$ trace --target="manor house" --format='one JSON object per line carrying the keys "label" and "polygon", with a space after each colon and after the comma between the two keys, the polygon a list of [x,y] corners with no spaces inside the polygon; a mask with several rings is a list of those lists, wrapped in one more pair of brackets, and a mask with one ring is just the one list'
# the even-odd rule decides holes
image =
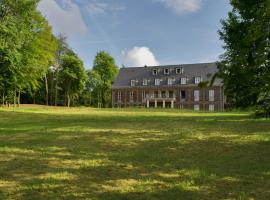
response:
{"label": "manor house", "polygon": [[163,66],[125,67],[120,69],[120,71],[112,86],[112,107],[137,107],[170,108],[187,109],[215,111],[222,111],[224,108],[225,99],[223,85],[221,79],[215,79],[214,83],[210,86],[210,83],[217,69],[217,63],[201,63],[199,64],[169,65]]}

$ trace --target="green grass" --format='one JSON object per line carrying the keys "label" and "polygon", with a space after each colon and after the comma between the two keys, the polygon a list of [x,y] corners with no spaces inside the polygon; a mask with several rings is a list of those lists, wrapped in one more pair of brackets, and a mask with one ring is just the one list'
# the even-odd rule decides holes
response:
{"label": "green grass", "polygon": [[235,112],[231,113],[195,113],[188,111],[130,109],[120,110],[114,109],[102,110],[86,108],[50,108],[33,106],[14,109],[0,108],[0,199],[34,199],[38,200],[47,199],[102,199],[115,200],[160,199],[164,200],[189,199],[270,199],[270,120],[264,119],[255,119],[248,113]]}

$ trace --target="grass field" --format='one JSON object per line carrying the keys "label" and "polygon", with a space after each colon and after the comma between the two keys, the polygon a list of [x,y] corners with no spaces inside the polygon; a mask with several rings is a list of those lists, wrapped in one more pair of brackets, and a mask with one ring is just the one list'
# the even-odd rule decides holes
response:
{"label": "grass field", "polygon": [[130,109],[124,110],[102,110],[86,108],[71,109],[33,106],[13,109],[0,108],[0,199],[34,199],[38,200],[49,199],[102,199],[115,200],[160,199],[164,200],[189,199],[270,199],[270,120],[264,119],[255,119],[248,113],[195,113],[187,111]]}

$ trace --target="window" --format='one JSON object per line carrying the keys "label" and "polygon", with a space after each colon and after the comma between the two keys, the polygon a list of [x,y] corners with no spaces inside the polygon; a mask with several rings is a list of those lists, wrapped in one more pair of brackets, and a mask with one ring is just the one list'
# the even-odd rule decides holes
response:
{"label": "window", "polygon": [[214,111],[215,110],[215,106],[212,104],[210,104],[209,107],[209,111]]}
{"label": "window", "polygon": [[143,86],[147,86],[148,84],[148,80],[147,79],[143,79]]}
{"label": "window", "polygon": [[186,98],[186,91],[184,90],[182,90],[180,94],[181,94],[180,98],[183,102]]}
{"label": "window", "polygon": [[162,91],[162,98],[166,98],[166,92],[164,91]]}
{"label": "window", "polygon": [[195,90],[194,93],[194,101],[200,101],[200,94],[199,90]]}
{"label": "window", "polygon": [[181,85],[183,85],[187,84],[187,79],[188,78],[184,77],[182,78],[181,79]]}
{"label": "window", "polygon": [[158,86],[160,85],[160,81],[162,80],[159,79],[155,79],[155,85]]}
{"label": "window", "polygon": [[158,74],[158,70],[157,69],[153,69],[152,73],[153,75],[157,75]]}
{"label": "window", "polygon": [[168,78],[168,85],[172,85],[173,83],[173,79],[172,78]]}
{"label": "window", "polygon": [[209,101],[214,101],[214,90],[209,90]]}
{"label": "window", "polygon": [[134,94],[133,92],[128,93],[130,94],[130,102],[133,102],[133,98]]}
{"label": "window", "polygon": [[135,86],[136,84],[136,80],[131,80],[131,86]]}
{"label": "window", "polygon": [[194,111],[199,111],[200,109],[200,105],[196,104],[194,106]]}
{"label": "window", "polygon": [[200,77],[195,77],[195,84],[199,84],[202,80],[202,78]]}
{"label": "window", "polygon": [[176,74],[183,74],[184,70],[183,68],[176,68]]}
{"label": "window", "polygon": [[165,69],[164,70],[164,74],[167,75],[169,74],[169,69],[167,68]]}
{"label": "window", "polygon": [[121,92],[119,90],[118,95],[118,100],[120,103],[121,99]]}

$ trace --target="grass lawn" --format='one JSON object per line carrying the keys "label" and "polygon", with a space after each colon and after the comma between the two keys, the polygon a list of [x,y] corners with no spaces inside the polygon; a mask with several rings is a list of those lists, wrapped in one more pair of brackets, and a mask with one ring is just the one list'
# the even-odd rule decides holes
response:
{"label": "grass lawn", "polygon": [[32,106],[14,109],[0,108],[0,199],[34,199],[38,200],[49,199],[102,199],[115,200],[160,199],[165,200],[184,199],[270,199],[270,120],[252,118],[249,113],[198,113],[174,110],[114,109],[102,110],[86,108],[74,108],[70,109],[62,108]]}

